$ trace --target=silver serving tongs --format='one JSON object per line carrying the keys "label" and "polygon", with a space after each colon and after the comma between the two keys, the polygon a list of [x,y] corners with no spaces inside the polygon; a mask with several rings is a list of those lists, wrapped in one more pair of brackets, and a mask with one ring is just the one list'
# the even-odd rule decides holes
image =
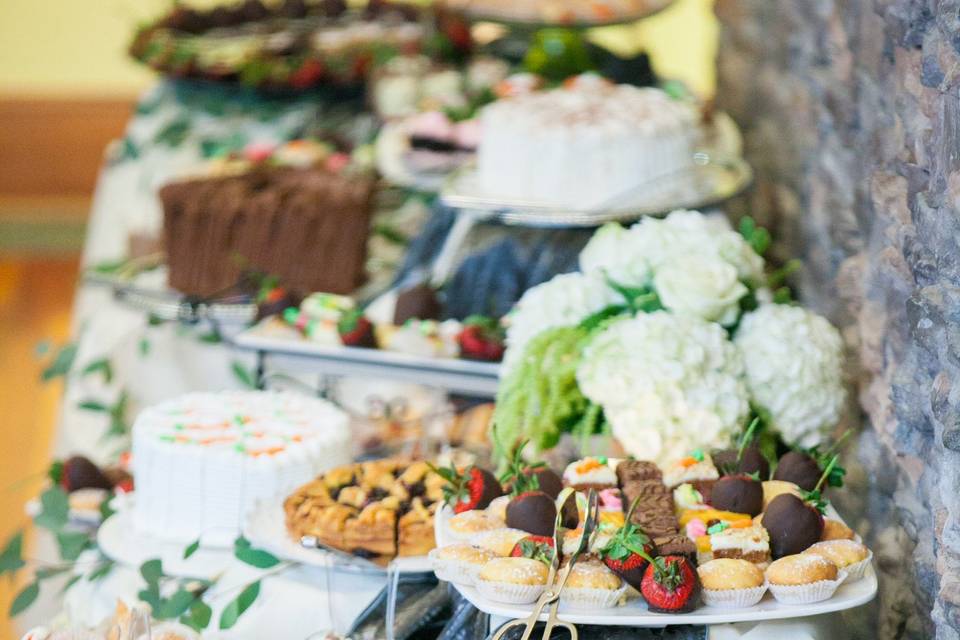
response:
{"label": "silver serving tongs", "polygon": [[576,499],[574,488],[565,488],[559,495],[556,501],[557,513],[554,532],[554,550],[545,590],[536,603],[530,616],[509,622],[499,629],[492,640],[501,640],[509,629],[522,626],[526,628],[520,640],[529,640],[539,619],[548,604],[550,608],[541,640],[549,640],[554,629],[559,627],[566,629],[570,635],[570,640],[578,640],[578,633],[575,625],[569,622],[559,620],[557,616],[561,592],[580,554],[587,550],[599,518],[599,508],[597,492],[591,489],[588,494],[585,521],[575,550],[571,555],[567,564],[562,570],[559,568],[564,529],[562,526],[563,508],[570,498]]}

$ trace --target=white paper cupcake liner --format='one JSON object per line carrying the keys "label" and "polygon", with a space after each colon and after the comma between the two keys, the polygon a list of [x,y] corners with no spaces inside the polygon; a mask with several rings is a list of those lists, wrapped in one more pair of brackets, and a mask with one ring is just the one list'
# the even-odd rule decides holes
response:
{"label": "white paper cupcake liner", "polygon": [[824,580],[804,585],[778,585],[767,582],[767,586],[778,602],[785,604],[809,604],[829,599],[848,576],[846,570],[841,570],[836,580]]}
{"label": "white paper cupcake liner", "polygon": [[764,584],[756,587],[739,589],[719,590],[702,589],[702,594],[704,602],[709,606],[728,609],[738,609],[750,607],[760,602],[767,590],[767,585]]}
{"label": "white paper cupcake liner", "polygon": [[508,604],[529,604],[537,601],[545,589],[545,585],[525,585],[503,582],[488,581],[478,578],[475,583],[479,592],[483,597],[496,602]]}
{"label": "white paper cupcake liner", "polygon": [[863,578],[872,561],[873,556],[873,552],[868,550],[868,554],[866,558],[856,563],[847,566],[842,569],[847,573],[847,582],[851,582],[859,580]]}
{"label": "white paper cupcake liner", "polygon": [[626,585],[614,590],[577,587],[565,587],[561,593],[561,603],[572,608],[583,609],[607,609],[615,607],[622,603],[625,599]]}
{"label": "white paper cupcake liner", "polygon": [[482,565],[478,565],[454,559],[438,558],[437,556],[439,549],[433,549],[428,554],[428,558],[437,577],[441,580],[461,585],[472,586],[476,583],[477,578]]}

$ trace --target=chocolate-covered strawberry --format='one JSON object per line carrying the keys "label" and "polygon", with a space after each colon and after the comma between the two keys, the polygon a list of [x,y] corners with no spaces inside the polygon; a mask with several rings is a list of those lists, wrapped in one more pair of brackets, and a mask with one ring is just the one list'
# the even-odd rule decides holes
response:
{"label": "chocolate-covered strawberry", "polygon": [[772,479],[792,482],[804,490],[808,491],[813,490],[822,472],[818,463],[812,456],[800,451],[787,452],[779,461]]}
{"label": "chocolate-covered strawberry", "polygon": [[523,441],[517,447],[508,461],[507,468],[500,478],[500,482],[507,491],[513,495],[526,491],[542,491],[555,500],[564,488],[562,478],[543,462],[529,463],[523,458],[523,451],[529,441]]}
{"label": "chocolate-covered strawberry", "polygon": [[714,485],[710,495],[710,505],[716,509],[738,513],[744,513],[754,517],[763,511],[763,484],[754,476],[740,474],[721,477]]}
{"label": "chocolate-covered strawberry", "polygon": [[473,360],[496,362],[502,360],[505,350],[505,334],[503,328],[496,320],[484,316],[474,315],[464,320],[463,327],[457,338],[462,358]]}
{"label": "chocolate-covered strawberry", "polygon": [[431,469],[443,478],[447,483],[443,488],[445,502],[452,507],[455,513],[460,513],[472,510],[485,509],[496,498],[504,495],[504,491],[494,475],[490,472],[477,466],[470,466],[461,471],[454,467],[446,468],[438,468],[431,465]]}
{"label": "chocolate-covered strawberry", "polygon": [[544,536],[530,535],[519,540],[514,546],[510,554],[511,557],[520,557],[538,560],[547,564],[551,563],[555,552],[553,536]]}
{"label": "chocolate-covered strawberry", "polygon": [[761,523],[769,534],[771,555],[775,559],[800,553],[819,541],[822,535],[824,524],[823,518],[816,506],[792,494],[781,494],[772,500],[764,513]]}
{"label": "chocolate-covered strawberry", "polygon": [[822,497],[821,490],[838,466],[839,455],[833,455],[815,484],[812,491],[802,491],[802,497],[787,493],[779,495],[768,504],[763,516],[762,525],[769,533],[771,553],[774,559],[803,552],[822,537],[824,526],[823,513],[827,503]]}
{"label": "chocolate-covered strawberry", "polygon": [[697,607],[701,587],[697,572],[689,560],[682,556],[669,555],[652,558],[646,569],[641,583],[640,592],[647,602],[650,611],[664,613],[687,613]]}
{"label": "chocolate-covered strawberry", "polygon": [[729,449],[718,451],[713,454],[714,463],[722,475],[755,474],[762,480],[770,478],[770,464],[762,454],[758,446],[752,444],[745,447],[741,452],[736,449]]}
{"label": "chocolate-covered strawberry", "polygon": [[600,557],[606,566],[632,587],[639,591],[645,570],[654,551],[654,544],[642,529],[630,519],[640,500],[639,497],[633,501],[625,519],[625,523],[599,552]]}
{"label": "chocolate-covered strawberry", "polygon": [[338,323],[337,328],[342,343],[346,346],[366,348],[376,348],[377,345],[373,326],[360,309],[355,309],[344,314]]}
{"label": "chocolate-covered strawberry", "polygon": [[114,485],[95,463],[83,456],[72,456],[59,465],[55,465],[51,473],[56,476],[55,480],[66,492],[72,492],[81,489],[91,488],[111,490]]}
{"label": "chocolate-covered strawberry", "polygon": [[[555,500],[545,493],[537,489],[520,493],[511,499],[507,506],[506,513],[506,523],[508,527],[522,530],[537,536],[553,536],[555,527],[557,514]],[[569,500],[564,505],[561,523],[564,528],[575,529],[579,523],[579,515],[575,501]]]}

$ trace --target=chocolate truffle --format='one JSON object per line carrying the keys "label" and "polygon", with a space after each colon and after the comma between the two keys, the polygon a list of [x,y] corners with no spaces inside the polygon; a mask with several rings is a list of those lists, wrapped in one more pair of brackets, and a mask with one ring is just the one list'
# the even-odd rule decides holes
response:
{"label": "chocolate truffle", "polygon": [[792,451],[780,458],[773,479],[792,482],[804,490],[811,491],[815,488],[822,474],[821,470],[817,462],[810,456],[802,452]]}
{"label": "chocolate truffle", "polygon": [[[506,509],[506,523],[508,527],[522,530],[534,535],[547,536],[553,536],[556,520],[556,506],[553,498],[541,491],[531,491],[519,495],[511,500]],[[564,506],[563,526],[567,528],[577,528],[579,519],[575,501],[568,501]]]}
{"label": "chocolate truffle", "polygon": [[722,475],[727,475],[740,473],[747,474],[758,473],[761,480],[767,480],[770,476],[770,468],[769,463],[756,445],[752,444],[744,448],[739,464],[737,464],[738,449],[730,449],[714,452],[713,457],[714,463]]}
{"label": "chocolate truffle", "polygon": [[735,476],[726,476],[717,481],[711,492],[711,506],[717,509],[756,516],[763,511],[763,488],[761,482],[745,475],[737,475]]}
{"label": "chocolate truffle", "polygon": [[771,554],[774,559],[801,553],[820,540],[824,528],[823,516],[815,509],[793,494],[782,494],[769,503],[761,522],[762,526],[769,532]]}

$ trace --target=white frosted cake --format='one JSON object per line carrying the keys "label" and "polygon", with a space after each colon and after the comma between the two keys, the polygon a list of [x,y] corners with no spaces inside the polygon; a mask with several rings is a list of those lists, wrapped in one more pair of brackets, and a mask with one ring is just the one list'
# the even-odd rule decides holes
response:
{"label": "white frosted cake", "polygon": [[692,104],[675,100],[659,89],[617,85],[600,80],[586,81],[582,78],[567,87],[499,101],[485,108],[482,114],[483,134],[478,152],[478,181],[485,195],[538,202],[555,206],[588,209],[604,206],[642,184],[653,186],[657,179],[692,165],[699,115]]}
{"label": "white frosted cake", "polygon": [[188,542],[200,538],[208,545],[228,545],[238,536],[248,511],[260,500],[283,497],[318,474],[351,461],[348,416],[328,402],[292,393],[252,392],[193,393],[142,411],[133,426],[134,526],[139,531],[170,540]]}

